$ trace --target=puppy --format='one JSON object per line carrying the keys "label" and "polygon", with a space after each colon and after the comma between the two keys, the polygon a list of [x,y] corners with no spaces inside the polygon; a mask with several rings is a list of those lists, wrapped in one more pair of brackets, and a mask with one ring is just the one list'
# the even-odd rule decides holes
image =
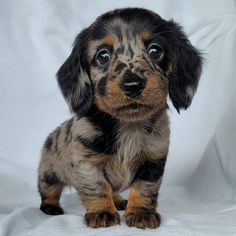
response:
{"label": "puppy", "polygon": [[[161,221],[160,215],[156,210],[158,193],[163,174],[168,151],[170,133],[167,112],[167,98],[168,94],[177,111],[190,105],[197,87],[201,72],[202,60],[200,53],[193,47],[179,25],[172,21],[166,21],[156,14],[148,10],[137,8],[126,8],[112,11],[104,14],[96,19],[94,23],[84,30],[76,37],[72,53],[58,71],[57,78],[63,95],[74,115],[71,119],[65,122],[49,135],[44,145],[39,169],[38,186],[42,201],[40,209],[47,214],[54,215],[64,214],[58,201],[64,186],[69,185],[76,189],[86,210],[84,221],[88,227],[106,227],[119,224],[120,220],[118,210],[126,210],[124,215],[127,225],[140,228],[155,228],[159,226]],[[129,194],[128,201],[122,199],[119,193],[129,188]]]}

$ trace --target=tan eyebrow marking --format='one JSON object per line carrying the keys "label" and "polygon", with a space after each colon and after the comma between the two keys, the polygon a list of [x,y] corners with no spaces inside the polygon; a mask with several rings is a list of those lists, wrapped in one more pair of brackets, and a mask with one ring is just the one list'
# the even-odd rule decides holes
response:
{"label": "tan eyebrow marking", "polygon": [[116,37],[114,35],[110,34],[108,35],[102,39],[98,40],[93,40],[88,43],[88,56],[89,60],[93,60],[91,59],[93,58],[96,51],[99,46],[103,44],[106,45],[111,46],[113,47],[115,43],[116,39]]}
{"label": "tan eyebrow marking", "polygon": [[113,35],[109,35],[107,36],[102,40],[104,44],[111,46],[113,46],[115,42],[115,39]]}
{"label": "tan eyebrow marking", "polygon": [[151,32],[147,31],[143,31],[141,34],[141,38],[143,42],[144,42],[148,41],[151,37]]}

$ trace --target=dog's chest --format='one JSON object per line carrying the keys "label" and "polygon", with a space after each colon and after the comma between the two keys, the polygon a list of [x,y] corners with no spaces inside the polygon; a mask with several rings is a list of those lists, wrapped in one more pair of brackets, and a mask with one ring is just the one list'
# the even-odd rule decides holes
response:
{"label": "dog's chest", "polygon": [[111,156],[105,168],[104,172],[108,181],[111,185],[114,191],[122,191],[128,188],[134,177],[138,168],[143,162],[145,158],[145,153],[148,153],[148,150],[154,150],[155,148],[154,146],[150,146],[151,142],[153,145],[153,140],[155,139],[154,135],[149,134],[144,130],[139,127],[129,127],[129,128],[121,130],[117,142],[117,149],[116,153]]}
{"label": "dog's chest", "polygon": [[109,163],[106,167],[105,171],[104,169],[105,176],[112,188],[114,192],[121,192],[128,188],[129,185],[132,179],[131,174],[132,176],[132,171],[130,167],[126,166],[125,166],[124,162],[112,162],[114,163]]}

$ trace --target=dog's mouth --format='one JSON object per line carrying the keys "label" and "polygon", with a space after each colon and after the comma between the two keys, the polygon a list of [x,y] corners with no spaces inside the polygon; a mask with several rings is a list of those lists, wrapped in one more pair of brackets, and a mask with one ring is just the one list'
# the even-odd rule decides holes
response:
{"label": "dog's mouth", "polygon": [[139,103],[135,102],[131,103],[127,105],[121,106],[117,108],[116,109],[117,112],[128,112],[141,111],[139,112],[149,109],[151,109],[151,106],[149,105]]}
{"label": "dog's mouth", "polygon": [[136,102],[134,102],[121,106],[117,107],[114,114],[122,120],[127,121],[140,121],[150,116],[152,113],[154,109],[153,106],[152,106],[148,104],[144,104]]}
{"label": "dog's mouth", "polygon": [[136,103],[138,102],[135,102],[116,108],[116,114],[121,118],[131,119],[135,118],[136,119],[140,119],[142,118],[144,114],[148,113],[154,108],[151,106],[146,104]]}

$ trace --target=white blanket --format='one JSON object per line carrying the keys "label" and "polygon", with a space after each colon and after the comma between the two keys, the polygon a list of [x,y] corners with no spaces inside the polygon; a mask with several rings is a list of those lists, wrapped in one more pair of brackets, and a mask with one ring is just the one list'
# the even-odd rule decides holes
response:
{"label": "white blanket", "polygon": [[[236,66],[236,4],[234,0],[195,0],[125,1],[106,0],[94,1],[90,0],[64,1],[41,1],[26,0],[22,1],[2,0],[0,4],[0,141],[0,236],[17,235],[25,236],[94,235],[171,235],[208,235],[236,235],[236,80],[235,72]],[[171,145],[163,183],[159,199],[159,207],[163,217],[163,221],[160,227],[154,230],[144,230],[126,227],[123,218],[121,225],[108,228],[90,229],[83,224],[84,211],[74,191],[69,189],[63,194],[62,205],[67,214],[60,216],[47,216],[39,210],[40,200],[37,190],[37,170],[41,147],[48,133],[70,116],[68,109],[56,84],[55,73],[69,54],[74,37],[84,27],[91,23],[101,13],[114,8],[127,6],[137,6],[149,8],[167,19],[172,18],[183,25],[192,43],[205,53],[204,70],[197,93],[190,109],[178,115],[171,106],[170,112],[171,122]]]}

